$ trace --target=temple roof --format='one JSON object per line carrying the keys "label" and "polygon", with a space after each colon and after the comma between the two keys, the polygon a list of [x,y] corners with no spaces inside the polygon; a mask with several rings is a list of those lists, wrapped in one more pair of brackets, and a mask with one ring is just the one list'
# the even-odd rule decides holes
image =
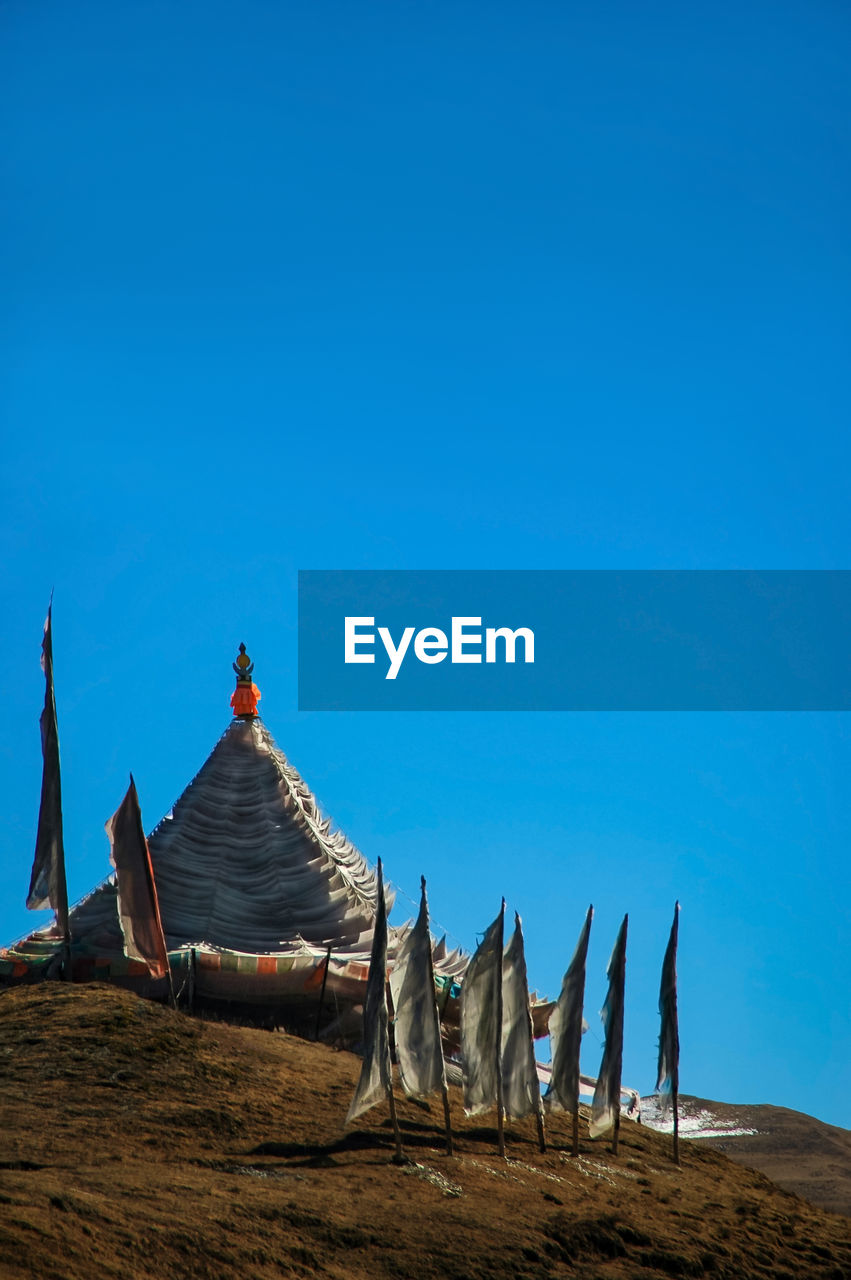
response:
{"label": "temple roof", "polygon": [[[169,948],[202,943],[231,950],[255,953],[327,948],[359,954],[370,949],[378,880],[357,848],[322,815],[313,794],[277,746],[259,716],[235,717],[194,779],[148,838],[166,941]],[[107,881],[71,910],[71,929],[75,942],[85,941],[96,948],[123,949],[112,882]]]}

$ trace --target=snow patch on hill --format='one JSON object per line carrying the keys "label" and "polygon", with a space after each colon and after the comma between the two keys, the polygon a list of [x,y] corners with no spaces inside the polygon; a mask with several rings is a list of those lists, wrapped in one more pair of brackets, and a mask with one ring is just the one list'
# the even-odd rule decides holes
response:
{"label": "snow patch on hill", "polygon": [[[712,1113],[709,1109],[692,1107],[681,1102],[679,1109],[679,1134],[684,1138],[715,1138],[749,1136],[756,1134],[758,1130],[737,1125],[734,1120],[726,1120]],[[673,1129],[673,1116],[670,1108],[663,1114],[657,1095],[641,1097],[641,1122],[651,1128],[660,1132],[671,1133]]]}

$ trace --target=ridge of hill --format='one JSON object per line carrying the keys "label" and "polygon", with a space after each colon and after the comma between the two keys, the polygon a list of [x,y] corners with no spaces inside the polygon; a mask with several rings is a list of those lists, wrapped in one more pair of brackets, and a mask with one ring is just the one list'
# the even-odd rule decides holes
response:
{"label": "ridge of hill", "polygon": [[508,1160],[497,1157],[493,1117],[464,1118],[458,1090],[450,1090],[457,1156],[443,1154],[441,1100],[417,1105],[396,1092],[407,1162],[396,1166],[387,1112],[376,1107],[345,1134],[341,1127],[361,1065],[356,1057],[288,1036],[190,1018],[106,985],[45,984],[11,990],[0,996],[0,1074],[4,1112],[0,1137],[0,1275],[5,1280],[103,1280],[158,1276],[170,1280],[292,1277],[493,1280],[590,1279],[708,1276],[731,1280],[851,1277],[849,1222],[781,1189],[765,1177],[697,1144],[683,1144],[683,1167],[671,1165],[669,1138],[632,1123],[622,1125],[620,1154],[612,1158],[607,1141],[582,1138],[580,1158],[569,1157],[570,1119],[549,1118],[550,1151],[538,1153],[533,1121],[508,1126]]}
{"label": "ridge of hill", "polygon": [[[687,1095],[680,1095],[680,1134],[723,1152],[737,1162],[760,1170],[781,1186],[805,1197],[821,1207],[851,1216],[851,1132],[825,1123],[804,1113],[768,1104],[725,1104]],[[661,1119],[654,1099],[641,1099],[642,1119],[653,1127],[666,1132],[671,1128],[670,1118]]]}

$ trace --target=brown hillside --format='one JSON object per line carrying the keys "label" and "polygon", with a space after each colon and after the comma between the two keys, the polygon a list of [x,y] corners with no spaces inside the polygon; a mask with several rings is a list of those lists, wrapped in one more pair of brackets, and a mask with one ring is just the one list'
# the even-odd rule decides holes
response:
{"label": "brown hillside", "polygon": [[724,1153],[737,1162],[762,1171],[784,1188],[795,1192],[823,1207],[851,1216],[851,1132],[825,1123],[796,1111],[767,1104],[725,1104],[689,1097],[682,1100],[685,1107],[706,1108],[715,1116],[741,1127],[758,1130],[754,1134],[693,1139]]}
{"label": "brown hillside", "polygon": [[625,1122],[619,1158],[584,1137],[579,1161],[565,1155],[569,1125],[554,1120],[549,1127],[553,1150],[540,1157],[530,1123],[511,1125],[508,1162],[495,1156],[493,1125],[464,1121],[457,1092],[452,1099],[460,1155],[450,1160],[441,1151],[439,1102],[427,1109],[398,1097],[409,1165],[395,1166],[386,1116],[377,1108],[348,1136],[340,1129],[360,1066],[357,1058],[285,1036],[195,1020],[109,987],[46,985],[12,990],[0,997],[0,1064],[4,1115],[0,1135],[0,1277],[68,1280],[206,1277],[227,1280],[280,1277],[513,1278],[572,1277],[578,1280],[683,1276],[851,1278],[848,1220],[817,1209],[715,1151],[686,1145],[682,1171],[669,1164],[669,1139]]}

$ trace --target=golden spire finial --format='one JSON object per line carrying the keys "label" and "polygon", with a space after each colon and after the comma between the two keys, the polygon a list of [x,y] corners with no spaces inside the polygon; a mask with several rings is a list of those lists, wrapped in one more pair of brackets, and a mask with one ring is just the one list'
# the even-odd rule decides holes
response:
{"label": "golden spire finial", "polygon": [[246,648],[244,643],[240,643],[238,656],[235,663],[232,664],[237,676],[239,682],[247,682],[253,672],[254,666],[246,652]]}
{"label": "golden spire finial", "polygon": [[246,652],[245,644],[241,643],[236,661],[232,664],[236,677],[236,688],[231,698],[230,703],[235,716],[251,718],[257,715],[257,704],[261,697],[260,691],[252,681],[251,677],[255,666]]}

